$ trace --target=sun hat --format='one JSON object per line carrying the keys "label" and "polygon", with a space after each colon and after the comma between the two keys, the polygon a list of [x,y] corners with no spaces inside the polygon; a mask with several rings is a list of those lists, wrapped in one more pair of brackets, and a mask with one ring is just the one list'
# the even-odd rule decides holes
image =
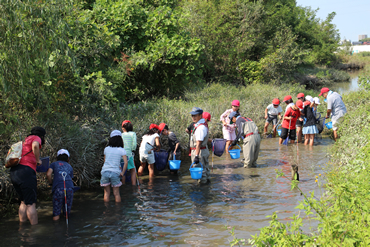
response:
{"label": "sun hat", "polygon": [[202,117],[207,120],[210,121],[211,121],[211,114],[207,112],[203,112],[203,113]]}
{"label": "sun hat", "polygon": [[296,106],[301,110],[303,110],[303,102],[300,100],[299,99],[296,103]]}
{"label": "sun hat", "polygon": [[297,96],[297,98],[304,98],[304,94],[303,93],[299,93]]}
{"label": "sun hat", "polygon": [[321,104],[319,98],[318,97],[314,97],[313,100],[314,103],[317,104]]}
{"label": "sun hat", "polygon": [[59,151],[58,149],[57,156],[64,154],[66,154],[69,158],[70,156],[70,155],[68,151],[69,150],[64,149],[60,149]]}
{"label": "sun hat", "polygon": [[321,94],[320,92],[319,96],[322,96],[322,94],[330,91],[330,89],[325,87],[326,88],[322,88],[321,90]]}
{"label": "sun hat", "polygon": [[238,117],[240,114],[237,112],[231,112],[228,117],[229,117],[230,121],[233,117]]}
{"label": "sun hat", "polygon": [[231,104],[233,106],[240,106],[240,104],[239,100],[233,100]]}
{"label": "sun hat", "polygon": [[309,95],[308,95],[304,98],[307,100],[311,102],[313,102],[313,97]]}
{"label": "sun hat", "polygon": [[155,129],[160,130],[159,126],[155,124],[150,124],[149,129]]}
{"label": "sun hat", "polygon": [[111,138],[115,136],[122,136],[122,135],[121,131],[117,130],[113,130],[110,135]]}
{"label": "sun hat", "polygon": [[122,123],[122,126],[127,123],[132,123],[128,120],[124,120]]}
{"label": "sun hat", "polygon": [[272,104],[277,105],[281,104],[280,103],[280,100],[277,98],[276,98],[272,100]]}
{"label": "sun hat", "polygon": [[285,96],[283,100],[284,102],[292,99],[292,96],[290,95],[286,95],[288,96]]}
{"label": "sun hat", "polygon": [[203,112],[203,110],[201,108],[197,107],[193,107],[191,112],[189,113],[192,115],[196,115],[204,113]]}

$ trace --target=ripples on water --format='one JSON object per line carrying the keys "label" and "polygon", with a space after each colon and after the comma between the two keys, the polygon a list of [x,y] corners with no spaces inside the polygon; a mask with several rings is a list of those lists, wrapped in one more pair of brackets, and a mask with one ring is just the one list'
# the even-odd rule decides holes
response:
{"label": "ripples on water", "polygon": [[190,163],[183,161],[179,176],[171,176],[167,171],[152,180],[144,176],[140,187],[142,196],[138,192],[137,187],[126,185],[121,187],[122,203],[116,204],[112,201],[108,203],[103,203],[103,190],[87,191],[78,191],[75,195],[68,230],[63,219],[56,223],[52,222],[52,201],[38,203],[39,225],[32,226],[28,223],[20,227],[16,218],[5,221],[0,224],[0,230],[7,241],[2,241],[0,245],[7,246],[33,245],[54,246],[85,246],[150,245],[154,246],[173,245],[192,245],[196,246],[229,245],[230,234],[224,225],[234,226],[237,238],[249,238],[251,234],[256,234],[259,228],[268,225],[269,219],[265,217],[277,210],[280,219],[289,220],[293,212],[298,212],[295,208],[302,197],[298,191],[292,191],[284,178],[276,179],[275,169],[282,169],[287,177],[291,176],[290,165],[299,162],[300,186],[304,192],[313,191],[320,194],[314,181],[317,174],[321,172],[320,165],[327,163],[327,149],[333,142],[324,137],[320,144],[313,147],[299,145],[298,152],[296,145],[286,146],[279,146],[276,139],[263,139],[257,168],[244,168],[240,162],[226,157],[215,157],[211,184],[199,185],[191,178],[188,170]]}

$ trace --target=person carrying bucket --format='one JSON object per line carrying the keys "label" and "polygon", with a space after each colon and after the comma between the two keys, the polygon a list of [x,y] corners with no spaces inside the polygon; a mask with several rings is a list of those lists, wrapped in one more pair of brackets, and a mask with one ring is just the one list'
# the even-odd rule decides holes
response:
{"label": "person carrying bucket", "polygon": [[161,144],[160,146],[159,136],[158,131],[159,133],[159,126],[155,124],[151,124],[149,127],[149,131],[142,138],[142,140],[139,151],[141,164],[139,168],[138,169],[138,175],[141,176],[143,175],[144,169],[146,167],[146,163],[148,163],[149,177],[154,177],[154,166],[155,160],[154,151],[160,150]]}
{"label": "person carrying bucket", "polygon": [[319,96],[322,96],[326,99],[323,101],[327,102],[327,113],[325,118],[329,118],[331,114],[331,117],[334,134],[334,141],[336,141],[338,137],[337,131],[341,120],[344,115],[346,114],[347,110],[345,105],[342,99],[342,96],[336,92],[331,91],[329,88],[322,88],[320,93]]}
{"label": "person carrying bucket", "polygon": [[301,100],[297,100],[296,104],[291,105],[287,110],[284,115],[282,125],[281,136],[280,134],[279,144],[283,144],[284,140],[289,136],[290,142],[294,143],[296,139],[296,122],[297,120],[300,116],[300,109],[303,109],[303,103]]}
{"label": "person carrying bucket", "polygon": [[136,185],[136,168],[134,162],[134,158],[135,152],[137,145],[137,137],[135,132],[133,132],[133,127],[132,123],[128,120],[124,120],[122,123],[122,137],[124,145],[124,149],[125,149],[128,161],[127,169],[130,173],[131,177],[131,183],[132,185]]}
{"label": "person carrying bucket", "polygon": [[220,121],[222,122],[223,126],[223,137],[226,141],[225,151],[228,155],[229,151],[229,147],[231,144],[234,139],[235,141],[236,136],[235,131],[236,125],[230,123],[230,119],[228,118],[229,114],[233,112],[237,112],[239,113],[240,104],[239,100],[233,100],[231,104],[232,106],[232,108],[225,111],[220,117]]}
{"label": "person carrying bucket", "polygon": [[229,116],[230,122],[235,123],[237,127],[238,133],[235,140],[232,142],[232,146],[236,145],[239,138],[243,139],[244,168],[256,166],[259,154],[260,148],[261,138],[258,131],[258,128],[251,118],[241,117],[238,112],[232,112]]}
{"label": "person carrying bucket", "polygon": [[190,144],[191,153],[191,157],[192,163],[195,163],[195,167],[201,166],[199,163],[203,164],[203,170],[201,179],[198,180],[198,183],[204,184],[210,181],[210,174],[209,163],[208,159],[210,154],[208,149],[207,144],[209,137],[209,133],[208,126],[205,119],[202,118],[203,110],[195,106],[190,113],[192,118],[193,122],[195,122],[194,129],[191,133]]}
{"label": "person carrying bucket", "polygon": [[[160,126],[160,128],[163,126],[163,128],[161,129],[160,129],[162,133],[163,135],[168,136],[168,141],[169,151],[168,149],[169,156],[168,160],[173,160],[174,156],[173,158],[174,154],[176,160],[181,160],[181,148],[180,143],[176,136],[173,132],[169,130],[168,125],[164,123],[162,126],[162,124],[158,125]],[[172,175],[173,174],[177,173],[177,171],[171,171]]]}
{"label": "person carrying bucket", "polygon": [[[52,185],[52,189],[53,199],[52,197],[53,205],[53,220],[59,220],[61,212],[61,210],[65,211],[65,204],[67,204],[67,211],[63,214],[64,216],[66,212],[69,217],[71,210],[73,199],[74,189],[74,185],[72,180],[73,176],[73,169],[69,162],[70,155],[67,149],[60,149],[57,153],[57,161],[52,163],[46,174],[49,184]],[[66,190],[66,198],[64,193],[64,186]],[[65,178],[61,175],[64,173],[65,174]],[[52,180],[52,174],[54,175]],[[63,183],[65,179],[65,184]],[[65,198],[67,201],[65,203]]]}
{"label": "person carrying bucket", "polygon": [[273,137],[276,137],[276,128],[278,121],[278,117],[279,119],[283,118],[281,116],[282,109],[280,105],[280,100],[276,98],[272,100],[272,104],[270,104],[266,107],[265,112],[265,118],[266,120],[264,128],[264,135],[267,135],[267,130],[270,123],[274,124],[273,125]]}

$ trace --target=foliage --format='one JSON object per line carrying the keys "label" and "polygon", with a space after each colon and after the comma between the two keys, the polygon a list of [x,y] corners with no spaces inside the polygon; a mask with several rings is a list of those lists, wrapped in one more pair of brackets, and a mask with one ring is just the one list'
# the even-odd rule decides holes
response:
{"label": "foliage", "polygon": [[[370,158],[370,126],[366,123],[370,122],[370,107],[368,103],[370,96],[369,91],[362,90],[358,92],[354,92],[344,96],[344,100],[348,111],[339,128],[340,139],[335,144],[332,150],[332,158],[326,169],[326,174],[315,176],[319,187],[325,186],[326,192],[316,197],[313,192],[307,195],[303,194],[304,199],[297,208],[303,210],[305,215],[318,221],[318,229],[311,229],[312,234],[305,234],[299,229],[303,226],[302,218],[295,215],[290,223],[284,224],[278,221],[275,213],[269,226],[262,228],[259,234],[252,237],[250,243],[255,246],[259,246],[288,245],[296,246],[300,245],[325,246],[341,245],[346,246],[368,246],[370,242],[370,233],[368,225],[370,218],[370,196],[368,192],[370,188],[368,181]],[[297,187],[296,181],[291,187]],[[285,175],[278,171],[278,176]]]}

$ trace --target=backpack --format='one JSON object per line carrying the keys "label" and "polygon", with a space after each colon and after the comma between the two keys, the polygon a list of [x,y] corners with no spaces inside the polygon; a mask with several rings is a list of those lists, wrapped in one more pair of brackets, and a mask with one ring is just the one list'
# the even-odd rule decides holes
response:
{"label": "backpack", "polygon": [[19,164],[20,160],[22,157],[22,141],[20,141],[12,145],[8,152],[7,157],[6,155],[5,166],[6,168],[10,168],[15,166]]}

